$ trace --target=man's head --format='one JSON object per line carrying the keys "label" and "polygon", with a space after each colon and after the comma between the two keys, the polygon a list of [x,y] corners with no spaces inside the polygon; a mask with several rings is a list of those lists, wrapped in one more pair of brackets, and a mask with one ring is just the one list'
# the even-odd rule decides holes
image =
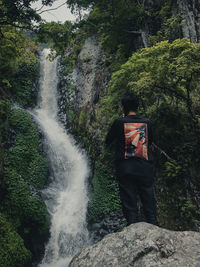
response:
{"label": "man's head", "polygon": [[132,111],[133,112],[137,112],[139,105],[139,100],[138,96],[133,93],[127,93],[129,94],[125,94],[122,98],[121,102],[123,107],[124,113],[125,115],[129,115],[127,114]]}

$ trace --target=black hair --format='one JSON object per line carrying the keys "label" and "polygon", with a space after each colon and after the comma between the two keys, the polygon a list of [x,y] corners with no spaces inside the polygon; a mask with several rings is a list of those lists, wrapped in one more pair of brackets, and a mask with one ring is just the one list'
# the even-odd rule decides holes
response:
{"label": "black hair", "polygon": [[130,111],[136,112],[138,110],[139,104],[139,98],[136,94],[132,93],[127,93],[129,94],[125,94],[122,98],[121,103],[123,107],[124,112],[125,116],[126,114],[127,116]]}

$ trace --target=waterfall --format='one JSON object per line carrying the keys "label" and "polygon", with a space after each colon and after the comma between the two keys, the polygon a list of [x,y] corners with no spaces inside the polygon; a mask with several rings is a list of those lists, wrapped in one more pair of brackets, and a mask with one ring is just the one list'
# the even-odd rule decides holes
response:
{"label": "waterfall", "polygon": [[89,169],[86,155],[78,148],[73,139],[66,131],[58,121],[57,90],[58,79],[57,74],[57,59],[51,62],[47,58],[50,50],[44,49],[41,56],[40,87],[40,93],[38,107],[32,113],[44,135],[46,151],[49,159],[51,171],[50,184],[42,193],[43,198],[51,217],[50,239],[46,246],[44,258],[39,265],[41,267],[67,267],[73,256],[83,247],[87,245],[88,239],[88,232],[86,226],[86,216],[88,199],[87,194],[87,185],[86,180],[89,174]]}

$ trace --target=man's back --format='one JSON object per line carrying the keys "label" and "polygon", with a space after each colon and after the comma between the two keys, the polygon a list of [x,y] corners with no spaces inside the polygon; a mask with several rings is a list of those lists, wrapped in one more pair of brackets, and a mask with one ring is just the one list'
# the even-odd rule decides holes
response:
{"label": "man's back", "polygon": [[117,172],[119,175],[126,174],[133,174],[141,176],[153,176],[153,159],[151,151],[151,147],[153,137],[152,136],[151,124],[149,119],[143,118],[136,115],[128,115],[128,116],[116,119],[112,125],[106,139],[106,144],[108,145],[114,142],[116,151],[116,162]]}

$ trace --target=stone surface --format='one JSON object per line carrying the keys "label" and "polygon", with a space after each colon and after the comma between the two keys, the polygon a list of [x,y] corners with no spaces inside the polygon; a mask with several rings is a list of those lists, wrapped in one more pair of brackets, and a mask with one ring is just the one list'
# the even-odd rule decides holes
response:
{"label": "stone surface", "polygon": [[[81,110],[86,112],[88,114],[86,123],[86,127],[90,126],[92,121],[95,116],[97,111],[97,107],[100,97],[101,92],[105,93],[106,92],[111,75],[111,73],[105,62],[105,56],[97,35],[94,35],[86,39],[84,44],[77,58],[76,64],[72,72],[64,76],[63,77],[62,70],[65,67],[59,62],[58,68],[58,72],[60,80],[58,88],[59,94],[59,117],[63,124],[69,128],[69,125],[67,125],[66,107],[73,109],[75,113],[79,114]],[[95,133],[97,132],[95,128]]]}
{"label": "stone surface", "polygon": [[82,266],[87,267],[104,267],[108,266],[110,267],[115,266],[124,267],[128,266],[141,267],[165,266],[170,267],[200,267],[200,233],[194,232],[177,232],[164,229],[145,223],[137,223],[125,228],[122,232],[107,235],[107,236],[98,243],[90,247],[84,249],[77,255],[73,258],[69,266],[74,267]]}
{"label": "stone surface", "polygon": [[73,72],[73,77],[74,83],[76,87],[76,104],[78,108],[86,107],[98,102],[99,94],[102,89],[106,86],[110,77],[110,72],[109,74],[104,65],[104,60],[105,58],[104,53],[99,43],[99,41],[96,35],[95,35],[86,39],[85,43],[78,57],[76,67]]}
{"label": "stone surface", "polygon": [[198,0],[177,0],[177,5],[178,7],[177,14],[180,16],[181,20],[182,29],[183,37],[188,38],[194,43],[198,42],[200,38],[200,1]]}

